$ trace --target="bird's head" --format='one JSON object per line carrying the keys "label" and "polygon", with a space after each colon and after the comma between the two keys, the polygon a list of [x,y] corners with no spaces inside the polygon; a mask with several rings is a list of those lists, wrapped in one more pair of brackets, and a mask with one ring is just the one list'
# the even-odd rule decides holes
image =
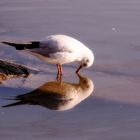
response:
{"label": "bird's head", "polygon": [[76,72],[79,72],[80,69],[84,67],[87,68],[89,67],[93,64],[94,60],[94,56],[92,52],[92,51],[89,50],[87,54],[86,52],[80,62],[80,65]]}
{"label": "bird's head", "polygon": [[86,67],[87,68],[91,66],[93,64],[94,60],[94,56],[91,50],[90,51],[89,49],[87,54],[86,52],[82,60],[81,59],[81,63],[82,67]]}

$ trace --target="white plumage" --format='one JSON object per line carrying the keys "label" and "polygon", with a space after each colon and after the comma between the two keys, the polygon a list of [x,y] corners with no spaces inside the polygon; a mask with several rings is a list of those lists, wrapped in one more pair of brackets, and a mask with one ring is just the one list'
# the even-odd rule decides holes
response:
{"label": "white plumage", "polygon": [[62,65],[68,63],[75,62],[79,62],[80,65],[76,72],[80,72],[78,71],[83,67],[89,67],[93,64],[94,60],[94,56],[91,50],[87,47],[81,42],[71,37],[64,35],[50,35],[52,36],[48,36],[38,42],[39,41],[31,41],[30,43],[22,44],[13,43],[3,42],[3,43],[14,46],[17,50],[19,50],[28,49],[32,54],[45,61],[52,64],[56,64],[58,69],[58,75],[62,75]]}

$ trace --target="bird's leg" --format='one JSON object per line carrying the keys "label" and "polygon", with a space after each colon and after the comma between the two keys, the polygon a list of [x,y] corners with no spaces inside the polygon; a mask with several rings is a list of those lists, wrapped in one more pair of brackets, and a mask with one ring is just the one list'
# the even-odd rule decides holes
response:
{"label": "bird's leg", "polygon": [[61,81],[62,73],[62,65],[61,64],[57,64],[57,71],[58,69],[57,75],[57,79],[56,77],[57,81]]}
{"label": "bird's leg", "polygon": [[59,73],[60,69],[59,68],[59,64],[57,64],[57,77],[56,78],[58,82],[59,80]]}
{"label": "bird's leg", "polygon": [[79,73],[80,69],[84,66],[80,65],[76,71],[76,73]]}
{"label": "bird's leg", "polygon": [[56,74],[61,75],[62,75],[62,65],[61,64],[57,64],[57,67],[58,73]]}
{"label": "bird's leg", "polygon": [[60,74],[62,77],[62,70],[63,72],[62,67],[62,65],[61,64],[59,65],[60,69]]}

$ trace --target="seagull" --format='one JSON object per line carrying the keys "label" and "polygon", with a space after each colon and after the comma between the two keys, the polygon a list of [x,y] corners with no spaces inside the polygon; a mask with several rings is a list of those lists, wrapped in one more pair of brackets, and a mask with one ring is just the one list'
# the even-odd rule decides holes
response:
{"label": "seagull", "polygon": [[79,72],[81,68],[85,67],[86,68],[90,67],[93,64],[94,60],[94,55],[90,49],[85,45],[81,42],[69,36],[61,34],[55,34],[57,35],[52,35],[48,36],[43,39],[39,41],[31,41],[23,43],[11,42],[1,42],[3,43],[12,46],[16,48],[16,50],[27,50],[40,59],[51,64],[56,64],[57,66],[57,75],[58,77],[62,75],[62,65],[68,63],[74,62],[78,62],[79,63],[79,67],[76,71],[77,74]]}

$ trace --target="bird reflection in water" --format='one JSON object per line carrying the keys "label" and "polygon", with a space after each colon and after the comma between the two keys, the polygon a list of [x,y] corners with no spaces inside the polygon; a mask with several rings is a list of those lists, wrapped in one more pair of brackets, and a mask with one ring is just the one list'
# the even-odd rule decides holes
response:
{"label": "bird reflection in water", "polygon": [[14,100],[17,100],[17,102],[3,106],[4,107],[8,107],[12,106],[28,104],[33,105],[40,105],[49,108],[49,109],[62,111],[71,109],[72,108],[88,97],[92,93],[94,89],[94,85],[92,80],[87,77],[83,76],[82,76],[79,74],[77,74],[77,75],[79,79],[79,83],[75,83],[61,82],[61,83],[56,81],[48,82],[43,85],[37,89],[31,92],[22,95],[16,96]]}

